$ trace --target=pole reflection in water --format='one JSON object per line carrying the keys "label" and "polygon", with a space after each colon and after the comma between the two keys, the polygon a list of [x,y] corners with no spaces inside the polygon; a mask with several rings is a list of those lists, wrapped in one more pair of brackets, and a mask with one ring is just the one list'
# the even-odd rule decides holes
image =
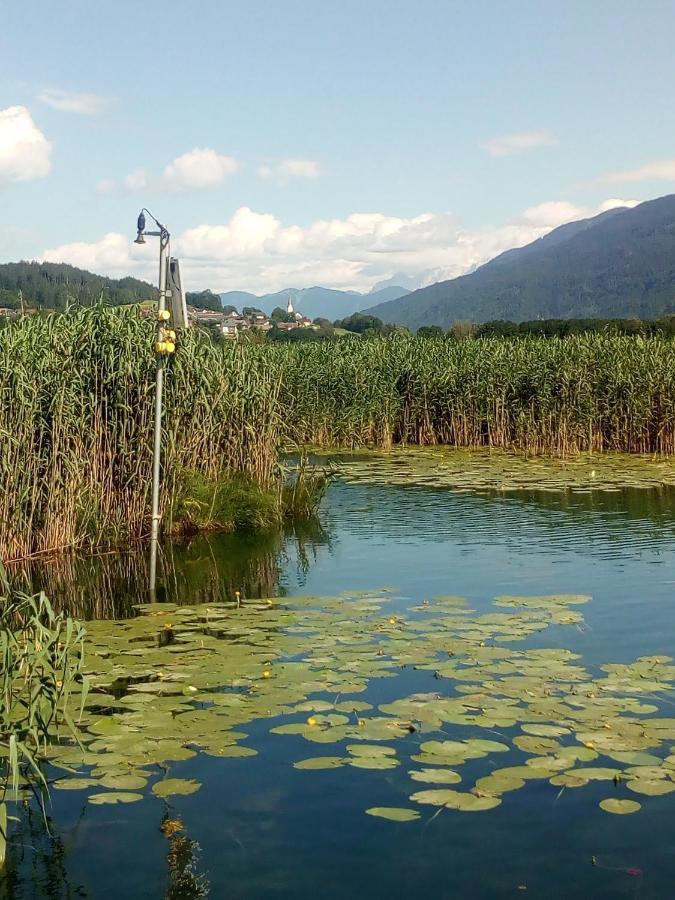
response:
{"label": "pole reflection in water", "polygon": [[[284,593],[283,578],[290,547],[294,550],[300,577],[308,572],[317,548],[329,544],[328,531],[316,520],[281,531],[273,531],[263,535],[223,534],[197,535],[185,540],[168,540],[157,545],[157,577],[154,600],[186,604],[213,603],[235,599],[237,592],[242,599],[275,596]],[[134,606],[148,603],[148,586],[150,582],[150,560],[146,545],[83,557],[70,555],[31,561],[21,570],[15,570],[12,575],[32,590],[44,590],[58,609],[65,609],[79,619],[123,619],[134,615]]]}

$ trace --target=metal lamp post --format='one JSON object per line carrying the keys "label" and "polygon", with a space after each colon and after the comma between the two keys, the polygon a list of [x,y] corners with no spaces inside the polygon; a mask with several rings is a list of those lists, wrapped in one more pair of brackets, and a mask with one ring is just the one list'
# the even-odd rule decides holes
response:
{"label": "metal lamp post", "polygon": [[[164,373],[167,346],[171,346],[171,353],[176,345],[165,340],[165,327],[170,317],[170,313],[167,307],[167,275],[169,256],[169,232],[145,207],[139,215],[137,222],[137,235],[135,243],[144,245],[146,236],[158,237],[160,242],[159,259],[159,293],[155,348],[157,365],[156,372],[154,434],[153,450],[152,481],[151,541],[150,550],[150,593],[154,600],[156,585],[157,554],[160,518],[160,471],[161,449],[162,412]],[[146,212],[159,228],[155,231],[145,231]]]}

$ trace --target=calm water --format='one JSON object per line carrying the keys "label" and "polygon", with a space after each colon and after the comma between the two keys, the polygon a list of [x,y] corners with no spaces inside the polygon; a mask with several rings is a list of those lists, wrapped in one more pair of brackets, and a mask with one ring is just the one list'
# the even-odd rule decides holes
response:
{"label": "calm water", "polygon": [[[473,815],[422,806],[422,820],[401,825],[363,815],[367,806],[406,806],[410,785],[404,771],[296,771],[291,762],[307,756],[333,752],[331,745],[310,750],[301,738],[269,735],[269,719],[245,728],[260,755],[242,760],[201,756],[172,766],[172,776],[198,778],[204,787],[196,794],[171,800],[171,815],[182,819],[189,839],[199,845],[190,865],[208,880],[212,898],[394,898],[411,896],[461,898],[541,897],[546,898],[668,898],[675,895],[674,796],[647,797],[639,814],[622,817],[605,814],[596,805],[608,792],[600,781],[562,795],[547,782],[529,782],[524,789],[506,795],[500,808]],[[302,594],[333,595],[343,591],[395,587],[401,608],[438,594],[464,595],[479,612],[498,594],[584,593],[594,597],[582,610],[587,628],[553,627],[529,641],[531,646],[566,647],[582,654],[585,665],[629,661],[646,654],[675,654],[675,492],[639,490],[604,494],[547,494],[487,495],[335,483],[331,487],[318,525],[296,532],[257,540],[214,535],[164,547],[162,596],[185,603],[232,598],[238,589],[246,597]],[[14,851],[4,889],[6,896],[128,898],[195,896],[187,882],[170,884],[169,843],[159,827],[167,807],[155,797],[127,806],[89,807],[83,793],[62,791],[53,794],[51,840],[36,815]],[[126,553],[35,569],[31,576],[55,596],[66,596],[73,611],[88,617],[133,615],[132,604],[145,601],[145,553]],[[415,672],[373,683],[365,699],[377,704],[417,691],[444,690],[429,672]],[[461,770],[467,782],[478,759]],[[186,845],[184,863],[193,851]]]}

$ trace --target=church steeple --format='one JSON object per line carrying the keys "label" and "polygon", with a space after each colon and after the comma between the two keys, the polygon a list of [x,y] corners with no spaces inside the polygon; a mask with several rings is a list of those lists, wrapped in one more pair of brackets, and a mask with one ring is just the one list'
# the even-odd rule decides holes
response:
{"label": "church steeple", "polygon": [[287,312],[290,316],[294,314],[294,308],[293,306],[291,294],[289,292],[288,299],[287,308]]}

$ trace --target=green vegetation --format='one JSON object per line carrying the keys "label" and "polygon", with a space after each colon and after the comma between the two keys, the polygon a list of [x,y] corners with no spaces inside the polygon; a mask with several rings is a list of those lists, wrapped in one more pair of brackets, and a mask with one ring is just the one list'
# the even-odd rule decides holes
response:
{"label": "green vegetation", "polygon": [[[94,310],[78,309],[59,317],[27,317],[0,332],[0,475],[4,487],[0,500],[0,557],[15,558],[40,550],[104,543],[140,536],[146,532],[151,470],[154,383],[153,322],[139,319],[137,311],[98,307]],[[169,510],[185,472],[197,473],[213,483],[242,473],[264,488],[276,486],[279,378],[263,359],[236,347],[221,347],[193,332],[182,337],[180,350],[168,364],[164,445],[164,496]]]}
{"label": "green vegetation", "polygon": [[[564,338],[515,337],[462,340],[404,335],[298,345],[246,342],[213,342],[194,330],[180,336],[178,353],[168,362],[163,471],[166,523],[187,529],[212,522],[228,527],[281,521],[285,494],[278,462],[281,447],[355,448],[408,444],[498,448],[559,455],[609,450],[671,454],[675,452],[675,341],[661,337],[584,334]],[[134,309],[79,308],[57,317],[27,317],[0,331],[0,474],[4,489],[0,499],[0,558],[15,558],[50,549],[104,544],[141,536],[147,531],[154,393],[153,324]],[[260,492],[274,494],[273,503],[263,500]],[[244,503],[244,485],[251,495]]]}
{"label": "green vegetation", "polygon": [[[293,738],[294,768],[301,772],[357,769],[370,775],[362,781],[366,814],[400,822],[417,820],[429,807],[456,812],[483,812],[511,802],[510,793],[530,788],[531,781],[567,790],[602,783],[608,795],[598,805],[609,814],[637,813],[652,798],[675,792],[675,723],[661,694],[672,690],[675,673],[671,657],[652,656],[587,669],[580,656],[563,647],[527,646],[527,640],[555,626],[557,634],[585,626],[579,607],[592,599],[586,595],[498,596],[483,614],[471,609],[464,597],[440,596],[405,604],[390,590],[247,601],[237,596],[204,605],[151,604],[138,607],[138,615],[125,621],[95,621],[88,626],[86,674],[92,689],[75,686],[69,701],[73,713],[82,710],[78,742],[66,739],[48,747],[49,761],[61,769],[53,789],[83,791],[92,805],[135,803],[148,792],[161,800],[199,792],[200,781],[172,772],[174,764],[203,755],[234,760],[255,756],[259,751],[247,733],[250,723],[271,718],[270,733]],[[410,693],[409,675],[398,681],[403,668],[435,677],[439,690]],[[412,806],[370,806],[369,782],[377,799],[385,793]],[[387,701],[373,707],[370,687],[388,678]]]}
{"label": "green vegetation", "polygon": [[[20,310],[22,302],[26,308],[41,308],[53,310],[61,310],[72,304],[90,306],[101,301],[111,305],[124,305],[156,297],[156,289],[149,284],[134,278],[128,277],[117,280],[93,274],[66,264],[58,263],[19,262],[0,264],[0,306]],[[20,290],[23,300],[18,299]]]}
{"label": "green vegetation", "polygon": [[[650,319],[642,320],[636,317],[621,319],[541,319],[519,323],[501,320],[491,321],[475,326],[474,333],[476,337],[512,337],[520,335],[534,335],[548,337],[564,337],[575,334],[602,333],[633,335],[659,335],[675,337],[675,315],[670,315],[656,320]],[[419,328],[417,334],[428,334],[436,325],[429,328]],[[438,332],[444,333],[439,327]]]}
{"label": "green vegetation", "polygon": [[50,745],[63,730],[63,724],[73,737],[77,732],[74,720],[77,710],[67,708],[72,692],[76,689],[80,703],[86,701],[87,681],[82,677],[83,663],[84,630],[68,616],[54,612],[44,593],[34,596],[12,589],[0,564],[0,871],[4,865],[9,827],[8,803],[15,803],[34,792],[43,804],[48,784],[43,769],[43,762]]}
{"label": "green vegetation", "polygon": [[205,309],[220,312],[224,311],[221,303],[220,296],[208,289],[201,292],[186,292],[186,300],[187,304],[198,309]]}
{"label": "green vegetation", "polygon": [[594,334],[564,338],[464,339],[396,337],[289,347],[259,347],[258,352],[281,373],[280,405],[284,413],[284,437],[291,442],[327,448],[369,446],[386,448],[395,443],[517,449],[533,454],[567,455],[582,451],[675,452],[675,342],[664,338]]}
{"label": "green vegetation", "polygon": [[593,218],[564,225],[523,248],[509,250],[467,275],[438,283],[365,310],[385,321],[402,323],[412,329],[433,325],[448,327],[458,318],[479,322],[499,319],[518,321],[550,318],[627,317],[653,318],[675,313],[673,286],[673,229],[675,225],[675,194],[643,203],[633,209],[614,209]]}

